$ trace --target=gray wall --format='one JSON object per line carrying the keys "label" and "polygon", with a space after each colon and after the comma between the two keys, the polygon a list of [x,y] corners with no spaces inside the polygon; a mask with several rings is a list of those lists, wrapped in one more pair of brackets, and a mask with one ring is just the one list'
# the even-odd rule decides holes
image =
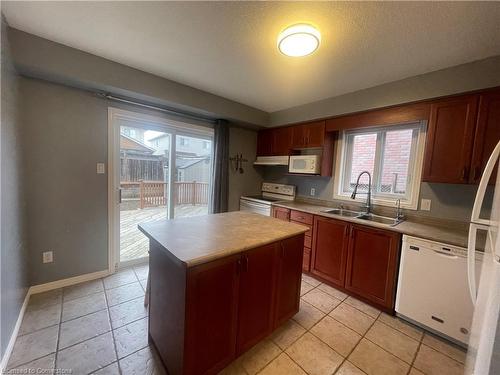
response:
{"label": "gray wall", "polygon": [[244,158],[249,161],[243,164],[244,173],[242,175],[234,169],[235,163],[230,163],[229,178],[229,211],[239,210],[239,199],[241,195],[252,195],[260,193],[261,186],[263,179],[263,170],[252,166],[256,156],[257,132],[255,131],[238,127],[230,127],[230,135],[229,156],[233,157],[242,152]]}
{"label": "gray wall", "polygon": [[[107,189],[107,174],[96,174],[96,162],[107,162],[107,102],[86,92],[32,79],[21,78],[21,91],[23,114],[23,122],[25,129],[24,147],[26,162],[26,196],[28,203],[29,252],[30,266],[30,283],[34,285],[106,269],[107,265],[108,230]],[[42,251],[54,250],[54,263],[42,264]]]}
{"label": "gray wall", "polygon": [[377,108],[437,97],[460,93],[489,87],[500,86],[500,55],[489,58],[416,76],[331,98],[271,113],[269,122],[272,126],[334,116]]}
{"label": "gray wall", "polygon": [[0,305],[1,329],[0,351],[2,358],[16,322],[29,285],[28,276],[25,210],[26,204],[23,191],[25,184],[23,177],[23,163],[21,146],[23,138],[21,123],[19,116],[18,78],[11,61],[8,41],[6,37],[6,27],[2,15],[1,28],[1,121],[0,129],[1,147],[0,157],[1,161],[1,178],[0,201],[1,211],[0,219],[1,227],[0,241],[1,257],[1,300]]}

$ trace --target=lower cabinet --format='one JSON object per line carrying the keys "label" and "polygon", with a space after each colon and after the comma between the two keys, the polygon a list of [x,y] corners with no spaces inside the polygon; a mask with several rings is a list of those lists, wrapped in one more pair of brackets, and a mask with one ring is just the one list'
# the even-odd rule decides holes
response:
{"label": "lower cabinet", "polygon": [[397,233],[359,225],[352,225],[350,229],[350,235],[348,251],[345,284],[346,289],[355,293],[360,296],[381,306],[389,308],[393,308],[396,286],[396,282],[400,245],[401,235]]}
{"label": "lower cabinet", "polygon": [[290,210],[286,208],[278,207],[272,207],[272,217],[286,221],[289,221],[290,219]]}

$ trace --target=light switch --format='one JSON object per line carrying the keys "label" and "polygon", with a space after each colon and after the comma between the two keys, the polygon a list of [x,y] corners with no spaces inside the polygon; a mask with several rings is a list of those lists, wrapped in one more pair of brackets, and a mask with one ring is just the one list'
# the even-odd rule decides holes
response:
{"label": "light switch", "polygon": [[97,163],[97,174],[104,174],[105,172],[105,164],[103,163]]}
{"label": "light switch", "polygon": [[53,252],[51,251],[47,251],[42,253],[42,259],[43,263],[49,263],[53,262]]}
{"label": "light switch", "polygon": [[315,188],[311,188],[310,190],[310,194],[311,196],[315,196]]}
{"label": "light switch", "polygon": [[431,200],[429,199],[421,199],[420,209],[426,211],[430,211],[431,207]]}

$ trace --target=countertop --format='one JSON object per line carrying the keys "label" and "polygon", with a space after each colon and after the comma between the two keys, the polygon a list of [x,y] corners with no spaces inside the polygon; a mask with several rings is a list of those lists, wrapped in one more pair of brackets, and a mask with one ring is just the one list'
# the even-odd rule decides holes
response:
{"label": "countertop", "polygon": [[468,228],[464,225],[459,225],[442,221],[433,220],[435,222],[414,221],[410,219],[402,222],[394,227],[378,223],[350,217],[324,213],[321,211],[332,209],[331,207],[296,201],[290,202],[280,201],[271,204],[274,206],[283,207],[325,217],[327,217],[350,222],[383,229],[400,233],[420,238],[426,239],[460,247],[467,248],[468,238]]}
{"label": "countertop", "polygon": [[156,241],[176,258],[188,267],[198,265],[264,245],[301,234],[307,231],[308,227],[253,213],[238,211],[234,212],[158,221],[139,224],[139,228],[147,237]]}

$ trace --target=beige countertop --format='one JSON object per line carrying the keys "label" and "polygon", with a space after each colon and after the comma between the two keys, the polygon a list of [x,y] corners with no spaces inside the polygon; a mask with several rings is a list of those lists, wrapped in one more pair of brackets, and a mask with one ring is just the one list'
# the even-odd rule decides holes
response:
{"label": "beige countertop", "polygon": [[307,231],[308,227],[253,213],[237,211],[228,213],[174,219],[140,224],[139,229],[148,237],[156,241],[176,258],[189,267],[201,264],[257,247],[301,234]]}
{"label": "beige countertop", "polygon": [[322,212],[333,208],[330,207],[297,201],[289,202],[282,202],[276,202],[271,205],[275,206],[284,207],[308,213],[364,225],[380,228],[412,236],[435,241],[451,245],[467,248],[468,236],[468,229],[464,224],[459,225],[455,223],[435,220],[422,221],[418,221],[410,219],[403,222],[393,227],[352,217],[347,217],[333,214],[329,214]]}

